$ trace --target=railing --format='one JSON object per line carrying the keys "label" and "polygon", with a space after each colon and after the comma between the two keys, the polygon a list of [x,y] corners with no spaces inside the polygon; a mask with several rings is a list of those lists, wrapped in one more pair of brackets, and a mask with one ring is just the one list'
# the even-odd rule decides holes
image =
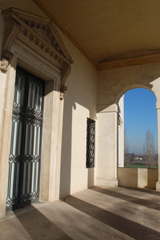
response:
{"label": "railing", "polygon": [[158,169],[154,169],[134,168],[118,168],[118,185],[122,187],[128,187],[139,188],[143,188],[156,189],[156,183],[158,180]]}

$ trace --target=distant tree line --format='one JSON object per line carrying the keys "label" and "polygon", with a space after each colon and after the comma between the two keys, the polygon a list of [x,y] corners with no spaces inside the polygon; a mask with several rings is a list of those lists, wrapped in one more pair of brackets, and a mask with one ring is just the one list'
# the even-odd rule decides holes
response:
{"label": "distant tree line", "polygon": [[137,155],[133,153],[130,153],[128,152],[129,148],[129,143],[127,135],[127,131],[125,128],[124,133],[124,164],[130,164],[147,165],[145,166],[151,168],[152,166],[156,166],[158,163],[158,156],[159,155],[155,154],[155,151],[154,136],[153,132],[150,131],[150,129],[147,129],[145,136],[145,142],[143,145],[143,154],[141,155]]}

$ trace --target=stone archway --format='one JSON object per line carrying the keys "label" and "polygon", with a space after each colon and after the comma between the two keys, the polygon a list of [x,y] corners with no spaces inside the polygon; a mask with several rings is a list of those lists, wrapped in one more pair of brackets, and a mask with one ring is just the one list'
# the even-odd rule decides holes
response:
{"label": "stone archway", "polygon": [[[156,107],[156,97],[154,93],[146,88],[137,86],[130,89],[125,92],[125,89],[122,93],[122,97],[120,97],[121,105],[118,102],[119,110],[119,114],[122,118],[122,122],[120,125],[118,121],[118,166],[118,185],[122,187],[147,188],[155,189],[158,178],[158,170],[152,167],[148,170],[147,163],[143,155],[143,144],[145,143],[145,139],[142,140],[148,128],[154,131],[154,136],[158,135],[157,134],[157,122],[155,118],[157,118]],[[129,152],[125,147],[125,141],[124,133],[126,130],[129,135]],[[141,154],[141,161],[134,160],[134,157],[138,155],[135,154]],[[124,112],[121,116],[121,107]],[[151,164],[155,163],[154,161],[149,163]],[[138,105],[135,105],[137,102],[138,101]],[[152,110],[151,107],[151,102],[152,104]],[[122,101],[124,97],[124,102]],[[125,155],[127,158],[126,160]],[[144,166],[137,166],[142,165]]]}
{"label": "stone archway", "polygon": [[144,85],[134,84],[136,85],[131,85],[128,87],[122,90],[118,95],[116,102],[118,106],[118,130],[117,128],[118,134],[118,167],[124,167],[124,159],[122,159],[124,155],[124,96],[128,91],[136,89],[141,88],[145,89],[149,91],[156,97],[153,91],[147,87],[143,86]]}

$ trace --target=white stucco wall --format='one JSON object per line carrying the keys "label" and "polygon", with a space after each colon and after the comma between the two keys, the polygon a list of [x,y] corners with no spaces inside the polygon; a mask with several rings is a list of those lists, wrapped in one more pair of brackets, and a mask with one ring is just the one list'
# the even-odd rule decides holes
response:
{"label": "white stucco wall", "polygon": [[64,101],[64,113],[63,124],[62,147],[61,172],[60,198],[64,197],[68,195],[94,185],[95,172],[95,168],[89,169],[86,168],[86,148],[87,126],[87,117],[92,119],[96,121],[97,101],[97,88],[98,72],[93,66],[73,44],[60,32],[60,34],[74,62],[71,67],[72,67],[71,73],[68,78],[66,84],[68,88],[65,94]]}

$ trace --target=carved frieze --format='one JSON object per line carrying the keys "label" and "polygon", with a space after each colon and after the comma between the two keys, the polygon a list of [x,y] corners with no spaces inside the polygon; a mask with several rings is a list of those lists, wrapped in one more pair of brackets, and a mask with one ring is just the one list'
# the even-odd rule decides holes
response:
{"label": "carved frieze", "polygon": [[62,50],[61,49],[59,45],[50,28],[50,27],[45,24],[41,24],[33,21],[29,21],[24,19],[21,20],[27,25],[34,31],[39,35],[47,42],[58,52],[64,57],[65,57]]}
{"label": "carved frieze", "polygon": [[46,41],[39,36],[36,35],[39,35],[34,32],[30,31],[23,26],[21,26],[20,31],[17,37],[20,40],[27,44],[27,41],[30,47],[33,47],[34,51],[35,51],[44,57],[46,56],[51,59],[50,60],[52,63],[54,60],[54,64],[60,69],[61,69],[63,61],[64,62],[65,62],[65,58],[60,52],[61,48],[59,51],[59,52],[55,49]]}

